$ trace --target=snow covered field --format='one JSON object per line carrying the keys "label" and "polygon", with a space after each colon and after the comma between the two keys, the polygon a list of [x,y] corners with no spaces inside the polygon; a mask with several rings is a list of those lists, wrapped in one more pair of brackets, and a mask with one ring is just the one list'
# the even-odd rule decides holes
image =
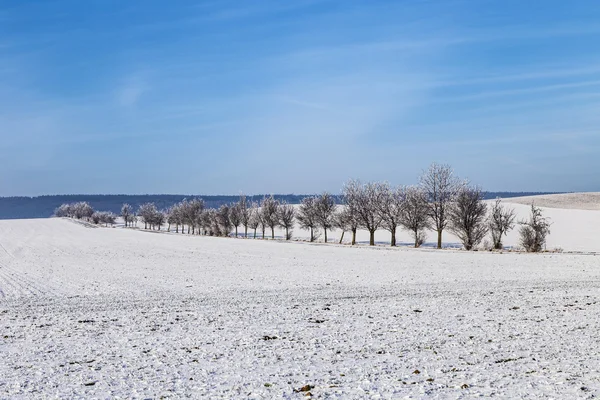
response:
{"label": "snow covered field", "polygon": [[88,228],[64,219],[0,221],[0,398],[183,398],[307,398],[297,389],[309,389],[314,398],[455,398],[493,395],[504,398],[589,398],[600,393],[600,256],[575,254],[523,254],[376,248],[155,234],[123,229]]}

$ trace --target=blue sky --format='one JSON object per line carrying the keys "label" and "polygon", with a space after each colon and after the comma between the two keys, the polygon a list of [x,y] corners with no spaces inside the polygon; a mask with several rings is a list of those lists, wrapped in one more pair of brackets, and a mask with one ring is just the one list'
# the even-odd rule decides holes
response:
{"label": "blue sky", "polygon": [[64,193],[198,193],[202,194],[338,192],[346,179],[386,180],[394,184],[412,184],[432,160],[452,164],[458,173],[489,190],[540,191],[600,191],[600,3],[592,0],[557,1],[473,0],[352,1],[302,0],[295,1],[1,0],[0,15],[0,195],[30,195]]}

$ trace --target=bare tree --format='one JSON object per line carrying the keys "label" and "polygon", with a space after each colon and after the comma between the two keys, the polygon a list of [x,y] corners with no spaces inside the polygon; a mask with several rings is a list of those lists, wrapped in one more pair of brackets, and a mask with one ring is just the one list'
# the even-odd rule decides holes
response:
{"label": "bare tree", "polygon": [[129,226],[137,226],[137,223],[138,219],[137,215],[134,214],[136,213],[133,213],[129,215],[128,220]]}
{"label": "bare tree", "polygon": [[213,209],[208,209],[206,213],[206,217],[208,225],[209,235],[212,236],[222,236],[223,234],[220,223],[219,219],[219,214],[217,210]]}
{"label": "bare tree", "polygon": [[221,235],[228,236],[232,229],[232,223],[230,219],[230,206],[223,203],[219,208],[216,215]]}
{"label": "bare tree", "polygon": [[115,224],[117,216],[113,213],[111,212],[101,211],[97,211],[92,214],[91,219],[93,223],[97,224],[101,223],[106,225],[105,226],[111,225],[111,226]]}
{"label": "bare tree", "polygon": [[129,217],[133,212],[132,206],[126,203],[122,205],[121,211],[121,215],[125,223],[125,227],[127,227],[129,222]]}
{"label": "bare tree", "polygon": [[152,219],[153,225],[157,227],[159,231],[160,231],[166,220],[166,214],[162,211],[157,210],[155,214],[153,215]]}
{"label": "bare tree", "polygon": [[501,199],[498,198],[493,205],[491,211],[488,222],[488,226],[492,236],[494,249],[499,250],[503,248],[502,238],[507,235],[508,232],[514,228],[516,215],[514,209],[504,207],[501,203]]}
{"label": "bare tree", "polygon": [[212,232],[213,224],[213,219],[214,215],[213,210],[216,214],[216,210],[210,209],[205,209],[200,215],[199,217],[200,221],[200,225],[204,230],[204,234],[207,235],[213,236],[215,234]]}
{"label": "bare tree", "polygon": [[335,217],[336,206],[334,198],[329,193],[325,192],[321,195],[315,198],[315,216],[319,226],[323,229],[324,233],[324,240],[326,244],[328,240],[327,235],[327,230],[335,226],[335,222],[334,215]]}
{"label": "bare tree", "polygon": [[140,205],[137,213],[144,223],[144,229],[148,229],[148,227],[153,228],[153,219],[158,211],[154,203],[146,203],[141,205]]}
{"label": "bare tree", "polygon": [[295,220],[295,216],[296,214],[295,209],[293,205],[282,202],[278,209],[278,218],[280,226],[285,229],[285,239],[290,241],[292,233],[291,229],[293,228]]}
{"label": "bare tree", "polygon": [[449,227],[451,232],[455,234],[461,241],[466,250],[471,250],[480,244],[485,237],[488,231],[488,226],[486,223],[487,205],[483,200],[483,195],[482,190],[478,187],[465,186],[460,189],[455,197],[455,200],[448,209],[448,218],[450,222]]}
{"label": "bare tree", "polygon": [[361,184],[359,181],[351,180],[344,185],[343,194],[349,207],[355,212],[361,226],[369,231],[370,235],[370,246],[375,245],[375,241],[374,236],[381,223],[381,217],[378,211],[380,207],[379,202],[381,198],[378,184],[373,183]]}
{"label": "bare tree", "polygon": [[247,199],[245,195],[241,195],[238,203],[238,207],[240,215],[240,220],[241,224],[244,228],[244,237],[247,238],[249,225],[250,225],[250,221],[252,214],[252,209],[250,204],[249,206]]}
{"label": "bare tree", "polygon": [[91,207],[89,203],[85,202],[80,202],[76,203],[71,206],[74,214],[75,219],[84,219],[89,220],[93,214],[95,210]]}
{"label": "bare tree", "polygon": [[279,225],[278,215],[279,203],[271,194],[271,196],[265,197],[261,203],[261,208],[262,222],[271,229],[272,239],[274,239],[274,231],[275,227]]}
{"label": "bare tree", "polygon": [[356,233],[359,226],[359,222],[355,215],[350,207],[346,206],[342,206],[338,212],[335,215],[334,222],[335,220],[335,226],[342,231],[342,233],[339,241],[340,245],[343,241],[346,230],[352,233],[351,245],[355,245],[356,241]]}
{"label": "bare tree", "polygon": [[317,237],[316,229],[318,226],[317,212],[316,211],[317,205],[317,201],[316,197],[305,197],[301,202],[298,210],[297,219],[302,229],[308,229],[310,232],[310,242],[313,242]]}
{"label": "bare tree", "polygon": [[423,173],[420,179],[421,187],[427,192],[429,208],[429,215],[437,232],[437,248],[442,249],[442,233],[449,223],[448,214],[448,210],[450,206],[463,184],[454,174],[452,168],[448,165],[433,163],[428,170]]}
{"label": "bare tree", "polygon": [[184,213],[186,222],[188,226],[188,233],[190,233],[190,226],[191,228],[191,234],[194,234],[198,219],[204,209],[205,205],[203,200],[195,198],[188,202],[184,208],[185,212]]}
{"label": "bare tree", "polygon": [[431,229],[431,222],[428,214],[429,210],[427,195],[422,188],[415,186],[410,186],[402,189],[403,206],[401,208],[399,222],[401,226],[412,234],[416,248],[420,247],[426,240],[426,230]]}
{"label": "bare tree", "polygon": [[[342,192],[342,199],[344,206],[337,218],[338,227],[344,231],[349,230],[352,234],[351,245],[356,245],[356,233],[360,225],[360,218],[357,212],[355,202],[349,201],[347,194],[351,194],[355,193],[356,189],[353,185],[356,181],[350,181],[353,182],[345,186]],[[342,233],[342,239],[343,237],[343,231]]]}
{"label": "bare tree", "polygon": [[531,209],[531,215],[529,221],[520,221],[519,223],[521,226],[519,231],[521,244],[527,252],[540,252],[544,250],[547,236],[550,234],[550,226],[551,224],[548,218],[543,217],[542,210],[538,207],[536,207],[532,202]]}
{"label": "bare tree", "polygon": [[169,223],[176,225],[176,233],[179,233],[179,226],[181,226],[181,233],[184,233],[185,215],[187,203],[180,202],[180,203],[174,205],[171,209],[169,216]]}
{"label": "bare tree", "polygon": [[167,224],[167,231],[170,232],[171,230],[171,225],[173,222],[173,220],[172,215],[174,206],[171,206],[164,211],[165,216],[165,220]]}
{"label": "bare tree", "polygon": [[235,204],[231,205],[229,208],[229,219],[231,223],[234,226],[235,230],[235,236],[237,239],[238,235],[238,227],[240,226],[242,219],[239,202]]}
{"label": "bare tree", "polygon": [[55,209],[54,214],[55,217],[65,217],[72,218],[74,217],[74,213],[73,206],[72,204],[62,204],[57,208]]}
{"label": "bare tree", "polygon": [[[251,230],[252,228],[254,232],[253,238],[256,239],[257,233],[257,229],[261,224],[261,217],[259,208],[257,203],[252,203],[250,210],[250,217],[248,221],[248,226]],[[264,229],[263,231],[263,237],[264,235]]]}
{"label": "bare tree", "polygon": [[404,203],[403,200],[404,195],[401,188],[394,189],[387,183],[379,183],[378,185],[377,191],[379,198],[376,202],[378,207],[378,211],[381,221],[381,226],[383,227],[391,233],[391,247],[396,246],[396,232],[400,222],[401,214]]}

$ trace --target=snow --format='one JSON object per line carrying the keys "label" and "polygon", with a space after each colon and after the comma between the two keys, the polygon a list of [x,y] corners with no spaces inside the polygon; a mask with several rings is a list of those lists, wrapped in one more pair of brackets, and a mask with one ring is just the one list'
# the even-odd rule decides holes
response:
{"label": "snow", "polygon": [[571,193],[547,195],[543,195],[529,196],[505,199],[505,201],[520,204],[531,205],[533,201],[537,206],[552,208],[589,210],[600,210],[600,193],[596,192],[586,192],[582,193]]}
{"label": "snow", "polygon": [[[589,398],[600,393],[599,311],[600,257],[592,254],[541,254],[470,252],[466,251],[330,245],[147,233],[130,229],[91,228],[62,219],[0,221],[0,398],[254,398],[306,398],[305,393],[295,391],[309,384],[314,398],[455,398],[496,396],[503,398]],[[565,215],[554,213],[553,235],[560,236],[559,227],[581,224],[596,217],[593,211],[561,210]]]}

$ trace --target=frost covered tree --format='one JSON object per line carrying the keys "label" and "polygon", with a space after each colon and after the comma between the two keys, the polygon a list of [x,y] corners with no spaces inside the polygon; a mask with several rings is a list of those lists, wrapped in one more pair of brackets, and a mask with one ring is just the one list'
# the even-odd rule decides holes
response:
{"label": "frost covered tree", "polygon": [[245,195],[241,195],[239,200],[237,204],[238,204],[238,208],[240,215],[240,222],[244,229],[244,237],[247,238],[249,225],[250,225],[250,221],[252,214],[252,208],[247,199]]}
{"label": "frost covered tree", "polygon": [[510,231],[514,228],[516,215],[514,209],[508,208],[501,204],[501,199],[496,199],[495,203],[492,206],[488,221],[488,227],[491,233],[494,249],[499,250],[503,248],[502,238]]}
{"label": "frost covered tree", "polygon": [[154,203],[145,203],[140,205],[137,213],[144,223],[144,229],[148,229],[149,225],[152,228],[154,219],[158,211]]}
{"label": "frost covered tree", "polygon": [[229,219],[231,223],[235,230],[235,236],[237,239],[238,235],[238,227],[240,226],[242,218],[241,216],[240,207],[239,203],[238,203],[231,205],[229,208]]}
{"label": "frost covered tree", "polygon": [[329,193],[325,192],[319,196],[315,198],[314,207],[315,216],[319,227],[323,229],[324,235],[324,242],[327,243],[328,241],[327,235],[327,231],[335,226],[335,218],[334,218],[337,207],[334,198]]}
{"label": "frost covered tree", "polygon": [[488,231],[488,227],[486,218],[487,212],[487,205],[483,200],[483,194],[481,188],[464,185],[459,190],[455,197],[454,201],[448,209],[449,228],[461,241],[466,250],[471,250],[480,244],[485,237]]}
{"label": "frost covered tree", "polygon": [[418,248],[426,241],[426,231],[431,228],[431,224],[428,212],[429,210],[427,195],[421,187],[415,186],[411,186],[402,188],[402,193],[403,205],[400,211],[399,222],[402,227],[410,232],[414,240],[414,247]]}
{"label": "frost covered tree", "polygon": [[54,214],[55,217],[60,217],[64,218],[66,217],[71,218],[73,214],[73,212],[70,204],[63,204],[61,205],[55,209]]}
{"label": "frost covered tree", "polygon": [[334,223],[335,227],[341,230],[342,233],[339,241],[340,245],[343,241],[344,237],[346,231],[348,231],[352,233],[351,245],[356,245],[356,233],[359,226],[359,222],[351,208],[346,205],[341,207],[339,211],[335,214]]}
{"label": "frost covered tree", "polygon": [[442,249],[442,235],[449,222],[448,213],[450,206],[463,184],[454,174],[452,168],[448,165],[433,163],[428,170],[424,172],[420,178],[420,185],[426,193],[428,198],[429,211],[428,213],[433,223],[432,225],[437,232],[437,248]]}
{"label": "frost covered tree", "polygon": [[343,195],[348,205],[355,211],[361,226],[369,231],[370,237],[369,243],[371,246],[375,245],[375,231],[379,228],[382,221],[379,213],[381,197],[379,185],[372,183],[361,184],[359,181],[351,180],[343,186]]}
{"label": "frost covered tree", "polygon": [[230,218],[230,212],[231,206],[224,204],[219,207],[216,215],[221,234],[223,236],[228,236],[232,229],[233,225]]}
{"label": "frost covered tree", "polygon": [[102,216],[101,220],[107,227],[110,223],[111,226],[115,224],[116,223],[117,215],[116,215],[112,212],[102,212],[103,216]]}
{"label": "frost covered tree", "polygon": [[190,232],[190,226],[191,228],[191,234],[194,234],[197,226],[197,222],[199,217],[204,209],[205,205],[203,200],[195,198],[188,202],[187,201],[183,208],[184,210],[184,216],[185,222],[188,226],[188,235]]}
{"label": "frost covered tree", "polygon": [[272,239],[274,239],[274,231],[275,227],[279,225],[278,215],[279,203],[272,195],[263,199],[261,203],[261,218],[263,224],[271,229]]}
{"label": "frost covered tree", "polygon": [[129,225],[130,216],[133,212],[133,208],[128,204],[126,203],[122,205],[121,210],[121,216],[123,219],[125,223],[125,227],[128,227]]}
{"label": "frost covered tree", "polygon": [[128,216],[128,220],[129,226],[137,226],[137,223],[138,219],[136,214],[134,213],[133,213]]}
{"label": "frost covered tree", "polygon": [[208,209],[206,212],[206,219],[208,230],[209,236],[222,236],[222,232],[220,223],[218,210],[212,209]]}
{"label": "frost covered tree", "polygon": [[298,210],[297,217],[298,222],[301,228],[309,230],[310,234],[310,243],[317,239],[317,233],[318,221],[316,207],[317,209],[317,201],[316,197],[305,197],[301,202]]}
{"label": "frost covered tree", "polygon": [[173,223],[172,212],[173,214],[173,206],[170,207],[169,207],[164,211],[165,217],[165,221],[167,225],[167,231],[170,232],[171,230],[171,226]]}
{"label": "frost covered tree", "polygon": [[180,202],[171,207],[169,215],[169,223],[175,225],[175,232],[179,234],[179,228],[181,225],[181,233],[184,233],[185,214],[184,205]]}
{"label": "frost covered tree", "polygon": [[[258,226],[259,227],[261,224],[261,217],[259,208],[257,203],[253,202],[250,208],[250,216],[248,222],[248,228],[253,229],[254,233],[252,238],[256,239]],[[264,230],[263,232],[263,237],[264,235]]]}
{"label": "frost covered tree", "polygon": [[391,233],[391,239],[390,243],[391,247],[396,246],[396,232],[399,225],[403,204],[403,193],[401,188],[393,188],[387,183],[377,183],[377,191],[379,198],[376,202],[378,209],[377,211],[381,220],[381,226]]}
{"label": "frost covered tree", "polygon": [[519,231],[520,237],[520,242],[527,252],[540,252],[544,250],[547,237],[550,233],[550,226],[551,224],[548,218],[543,217],[542,210],[538,207],[536,207],[532,202],[531,209],[531,214],[529,220],[518,222],[521,226]]}
{"label": "frost covered tree", "polygon": [[199,225],[203,231],[204,235],[208,235],[212,236],[213,214],[211,211],[215,211],[212,209],[206,209],[200,214],[199,219]]}
{"label": "frost covered tree", "polygon": [[106,226],[111,225],[111,226],[115,224],[117,216],[113,213],[111,212],[101,211],[97,211],[92,214],[91,219],[94,224],[103,224]]}
{"label": "frost covered tree", "polygon": [[77,202],[71,206],[73,211],[73,216],[77,219],[85,219],[89,220],[92,216],[94,212],[94,210],[90,205],[89,203],[85,202]]}
{"label": "frost covered tree", "polygon": [[164,212],[157,210],[155,214],[152,217],[152,225],[158,228],[160,232],[161,228],[165,223],[166,219],[166,215]]}
{"label": "frost covered tree", "polygon": [[296,213],[294,206],[283,201],[278,208],[278,220],[281,227],[285,229],[285,239],[290,241],[292,234],[291,228],[292,229],[294,225]]}

